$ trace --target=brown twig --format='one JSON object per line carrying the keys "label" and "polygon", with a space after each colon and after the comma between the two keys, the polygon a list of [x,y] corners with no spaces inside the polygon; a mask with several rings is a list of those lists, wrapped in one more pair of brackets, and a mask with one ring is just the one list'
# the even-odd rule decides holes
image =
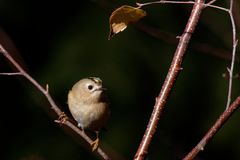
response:
{"label": "brown twig", "polygon": [[223,112],[212,127],[209,130],[199,143],[193,148],[191,152],[190,152],[185,156],[183,160],[190,160],[194,159],[199,152],[203,150],[205,146],[213,137],[220,129],[236,110],[239,107],[240,103],[240,96],[238,97],[237,97],[235,101],[230,105],[228,109]]}
{"label": "brown twig", "polygon": [[192,34],[195,30],[197,24],[200,17],[200,14],[203,8],[204,4],[204,0],[196,0],[191,13],[190,17],[183,33],[180,37],[179,43],[176,50],[170,67],[167,76],[160,92],[156,100],[154,108],[145,132],[139,147],[136,154],[135,155],[135,160],[141,160],[145,159],[146,156],[148,151],[149,146],[155,133],[157,127],[158,121],[164,108],[166,101],[172,88],[181,68],[182,60],[189,42],[192,36]]}
{"label": "brown twig", "polygon": [[[18,64],[4,48],[0,43],[0,51],[6,58],[19,72],[9,73],[1,73],[0,75],[21,75],[31,82],[47,99],[51,106],[51,109],[58,115],[59,119],[60,120],[55,120],[55,122],[63,124],[67,126],[83,138],[87,142],[90,144],[92,144],[93,140],[87,136],[84,132],[77,127],[71,122],[68,119],[68,118],[60,109],[56,104],[55,102],[49,93],[48,86],[47,84],[45,89],[44,87],[43,87],[34,79]],[[107,160],[111,159],[100,147],[97,149],[97,153],[100,155],[102,159]]]}

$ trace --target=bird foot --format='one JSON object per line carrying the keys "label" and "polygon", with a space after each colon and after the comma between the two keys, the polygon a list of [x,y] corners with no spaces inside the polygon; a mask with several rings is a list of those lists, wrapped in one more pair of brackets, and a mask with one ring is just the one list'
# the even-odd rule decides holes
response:
{"label": "bird foot", "polygon": [[99,138],[98,138],[91,143],[92,148],[92,152],[93,152],[98,148],[99,144]]}
{"label": "bird foot", "polygon": [[58,119],[54,121],[54,122],[58,123],[63,124],[67,121],[67,117],[68,118],[64,112],[61,112],[61,113],[58,118]]}

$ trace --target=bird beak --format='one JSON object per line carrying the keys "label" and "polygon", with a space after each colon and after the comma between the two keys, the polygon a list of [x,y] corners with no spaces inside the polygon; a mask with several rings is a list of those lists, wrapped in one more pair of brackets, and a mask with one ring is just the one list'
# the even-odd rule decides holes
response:
{"label": "bird beak", "polygon": [[106,91],[108,89],[104,88],[100,87],[102,88],[97,88],[93,91]]}

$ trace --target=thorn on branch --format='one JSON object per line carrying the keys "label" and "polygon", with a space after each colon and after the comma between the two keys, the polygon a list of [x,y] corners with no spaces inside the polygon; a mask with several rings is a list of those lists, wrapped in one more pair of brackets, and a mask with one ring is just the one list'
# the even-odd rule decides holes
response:
{"label": "thorn on branch", "polygon": [[136,6],[137,4],[138,8],[141,8],[142,6],[142,4],[137,2],[136,1]]}
{"label": "thorn on branch", "polygon": [[232,72],[231,71],[229,67],[227,67],[227,68],[228,73]]}
{"label": "thorn on branch", "polygon": [[176,39],[181,39],[182,36],[176,36]]}
{"label": "thorn on branch", "polygon": [[234,43],[234,47],[236,47],[238,44],[238,38]]}
{"label": "thorn on branch", "polygon": [[49,86],[50,85],[46,84],[46,92],[49,93]]}
{"label": "thorn on branch", "polygon": [[199,150],[203,151],[205,146],[206,146],[206,141],[205,140],[201,142],[200,142],[198,146]]}

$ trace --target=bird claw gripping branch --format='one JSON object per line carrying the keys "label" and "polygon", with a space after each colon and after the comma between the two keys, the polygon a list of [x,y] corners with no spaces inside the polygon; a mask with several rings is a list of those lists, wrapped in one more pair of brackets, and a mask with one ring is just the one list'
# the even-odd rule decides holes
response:
{"label": "bird claw gripping branch", "polygon": [[63,124],[67,121],[67,117],[68,118],[64,112],[61,112],[61,113],[58,118],[58,119],[54,121],[57,123]]}

